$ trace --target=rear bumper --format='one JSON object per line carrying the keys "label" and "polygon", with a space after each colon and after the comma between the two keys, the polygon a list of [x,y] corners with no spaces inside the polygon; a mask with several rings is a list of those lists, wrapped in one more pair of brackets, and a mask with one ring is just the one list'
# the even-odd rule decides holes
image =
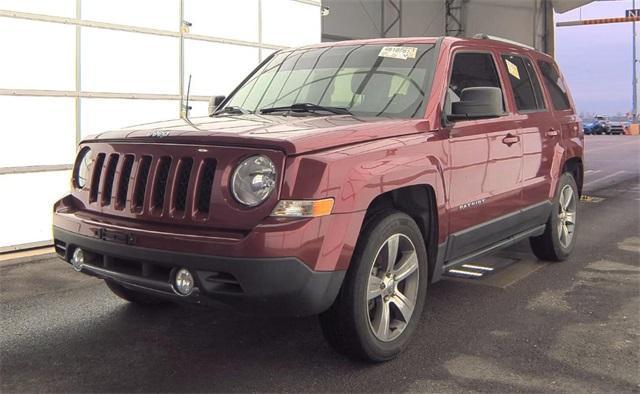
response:
{"label": "rear bumper", "polygon": [[[128,288],[178,301],[229,308],[249,313],[295,315],[299,316],[319,314],[327,309],[335,301],[346,271],[313,271],[296,257],[266,258],[246,258],[213,256],[148,248],[81,235],[54,226],[53,233],[56,249],[61,258],[68,262],[74,249],[79,247],[88,252],[90,259],[82,269],[83,273],[114,281]],[[180,268],[189,269],[195,276],[196,288],[190,296],[182,296],[173,291],[172,283],[174,272]]]}

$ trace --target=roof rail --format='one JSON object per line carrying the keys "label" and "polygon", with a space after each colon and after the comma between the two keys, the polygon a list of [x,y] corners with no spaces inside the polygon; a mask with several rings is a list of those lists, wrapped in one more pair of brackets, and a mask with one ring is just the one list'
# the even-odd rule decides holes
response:
{"label": "roof rail", "polygon": [[510,44],[519,46],[534,50],[535,50],[535,48],[529,45],[528,45],[512,40],[496,36],[489,35],[484,33],[478,33],[473,36],[473,38],[477,39],[481,39],[492,40]]}

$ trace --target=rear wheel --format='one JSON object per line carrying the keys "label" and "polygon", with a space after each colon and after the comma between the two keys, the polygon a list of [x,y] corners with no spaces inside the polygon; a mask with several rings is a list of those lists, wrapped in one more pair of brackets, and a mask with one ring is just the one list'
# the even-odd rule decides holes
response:
{"label": "rear wheel", "polygon": [[129,289],[110,280],[104,280],[107,286],[114,294],[123,299],[132,303],[143,305],[156,305],[166,303],[167,301],[159,297],[156,297],[138,292]]}
{"label": "rear wheel", "polygon": [[579,197],[576,183],[572,175],[568,173],[564,173],[561,177],[554,201],[554,205],[549,219],[546,225],[545,232],[540,236],[530,238],[530,244],[533,252],[540,260],[559,261],[566,260],[575,247],[577,226],[578,222],[578,203]]}
{"label": "rear wheel", "polygon": [[424,305],[428,279],[426,247],[419,228],[413,220],[406,214],[394,211],[388,211],[375,217],[367,223],[361,235],[348,272],[339,295],[331,308],[320,316],[321,326],[326,339],[338,351],[350,357],[363,360],[379,362],[392,359],[407,346],[420,319]]}

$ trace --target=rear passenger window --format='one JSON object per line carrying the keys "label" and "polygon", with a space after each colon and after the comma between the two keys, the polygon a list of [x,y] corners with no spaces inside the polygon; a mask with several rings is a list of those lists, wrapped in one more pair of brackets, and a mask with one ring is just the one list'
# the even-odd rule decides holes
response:
{"label": "rear passenger window", "polygon": [[571,109],[570,102],[567,92],[567,89],[555,66],[548,62],[544,61],[539,61],[538,63],[542,74],[545,85],[546,85],[552,100],[554,108],[559,111]]}
{"label": "rear passenger window", "polygon": [[532,65],[529,60],[518,56],[507,55],[503,55],[503,60],[509,76],[514,97],[516,102],[516,106],[519,111],[532,111],[545,109],[543,97],[539,82]]}
{"label": "rear passenger window", "polygon": [[492,87],[501,88],[496,66],[492,55],[488,53],[482,53],[462,52],[455,55],[445,103],[445,113],[450,115],[453,102],[459,102],[463,89],[474,87]]}

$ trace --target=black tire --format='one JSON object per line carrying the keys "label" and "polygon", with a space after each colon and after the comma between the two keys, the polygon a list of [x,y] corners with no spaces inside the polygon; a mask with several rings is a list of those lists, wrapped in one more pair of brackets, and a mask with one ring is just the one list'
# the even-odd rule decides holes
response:
{"label": "black tire", "polygon": [[[333,348],[350,358],[372,362],[383,362],[394,358],[407,346],[420,320],[425,301],[428,279],[426,246],[419,228],[412,218],[405,214],[397,211],[387,210],[368,220],[362,230],[348,271],[338,297],[329,310],[320,315],[320,322],[324,336]],[[386,244],[395,234],[414,249],[417,257],[417,269],[412,275],[417,275],[417,283],[413,282],[412,289],[416,297],[413,312],[401,331],[397,331],[397,337],[388,341],[383,341],[377,338],[373,331],[372,323],[369,315],[373,305],[380,307],[382,302],[387,303],[391,315],[396,319],[401,315],[397,306],[391,307],[387,299],[379,298],[368,300],[367,288],[370,276],[375,270],[376,258]],[[399,294],[405,293],[406,288],[400,289],[402,281],[395,282],[396,275],[392,275],[394,283]],[[391,324],[388,332],[392,332]]]}
{"label": "black tire", "polygon": [[131,290],[110,280],[104,280],[107,286],[114,294],[123,299],[127,301],[135,304],[144,305],[157,305],[167,303],[166,299],[145,294]]}
{"label": "black tire", "polygon": [[[577,237],[579,224],[579,204],[578,189],[575,181],[573,177],[570,173],[565,173],[560,177],[557,190],[553,202],[553,206],[551,214],[546,224],[545,232],[540,236],[530,238],[530,242],[531,248],[536,257],[541,260],[558,262],[566,260],[574,249]],[[570,187],[573,192],[573,197],[575,200],[575,208],[574,225],[571,240],[567,245],[562,245],[559,226],[561,210],[560,205],[560,195],[565,187]]]}

